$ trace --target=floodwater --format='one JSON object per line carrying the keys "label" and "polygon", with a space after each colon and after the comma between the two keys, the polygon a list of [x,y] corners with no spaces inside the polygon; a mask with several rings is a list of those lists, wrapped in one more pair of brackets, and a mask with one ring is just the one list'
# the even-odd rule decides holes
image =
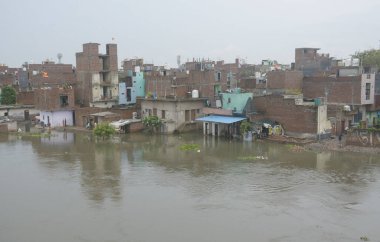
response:
{"label": "floodwater", "polygon": [[[96,142],[90,134],[56,133],[50,138],[0,135],[0,241],[12,242],[33,241],[118,241],[191,242],[298,241],[380,241],[380,156],[355,153],[326,152],[318,153],[310,151],[292,152],[289,146],[262,141],[256,142],[230,141],[194,134],[175,136],[150,136],[142,134],[127,135],[108,142]],[[179,149],[183,144],[198,144],[198,149],[185,151]]]}

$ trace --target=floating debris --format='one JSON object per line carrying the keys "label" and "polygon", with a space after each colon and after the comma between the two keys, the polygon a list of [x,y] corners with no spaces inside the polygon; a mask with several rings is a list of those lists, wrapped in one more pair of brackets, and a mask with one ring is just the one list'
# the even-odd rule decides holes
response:
{"label": "floating debris", "polygon": [[238,157],[239,160],[268,160],[268,157],[260,156],[247,156],[243,157]]}
{"label": "floating debris", "polygon": [[290,151],[295,152],[301,152],[305,150],[305,148],[301,146],[297,145],[293,145],[289,144],[287,145],[286,145],[289,149]]}

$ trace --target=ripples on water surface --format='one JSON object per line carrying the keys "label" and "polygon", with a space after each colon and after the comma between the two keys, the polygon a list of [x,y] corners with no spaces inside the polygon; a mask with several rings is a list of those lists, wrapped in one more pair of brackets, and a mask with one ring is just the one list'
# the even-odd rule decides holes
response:
{"label": "ripples on water surface", "polygon": [[[366,237],[373,241],[380,241],[380,182],[380,157],[366,154],[331,152],[316,153],[308,151],[293,153],[287,146],[260,141],[253,143],[216,139],[199,135],[161,136],[129,135],[110,142],[94,142],[92,137],[86,134],[58,133],[49,138],[0,136],[0,241],[202,241],[360,241],[360,237]],[[180,145],[193,143],[200,144],[200,151],[180,151]]]}

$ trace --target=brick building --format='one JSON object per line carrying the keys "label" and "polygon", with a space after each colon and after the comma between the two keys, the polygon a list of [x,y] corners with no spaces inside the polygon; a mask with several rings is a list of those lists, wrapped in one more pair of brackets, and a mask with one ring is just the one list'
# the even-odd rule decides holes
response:
{"label": "brick building", "polygon": [[319,54],[318,52],[319,48],[296,48],[295,51],[295,70],[298,70],[303,72],[304,76],[312,76],[318,73],[323,72],[330,71],[331,65],[331,59],[328,54]]}
{"label": "brick building", "polygon": [[272,91],[272,92],[281,93],[301,93],[302,89],[303,73],[300,71],[287,71],[278,70],[276,71],[272,71],[267,73],[267,79],[266,88]]}
{"label": "brick building", "polygon": [[17,85],[17,76],[19,69],[17,68],[11,68],[5,65],[0,65],[0,88],[3,86],[12,86]]}
{"label": "brick building", "polygon": [[118,69],[117,48],[117,44],[106,44],[106,54],[99,54],[99,44],[95,43],[87,43],[83,45],[83,52],[76,53],[76,61],[77,85],[75,94],[77,103],[83,106],[100,107],[110,107],[117,104],[118,88]]}
{"label": "brick building", "polygon": [[75,123],[74,112],[75,106],[74,99],[74,90],[70,85],[65,88],[50,88],[52,87],[44,88],[40,88],[35,90],[35,102],[35,108],[40,110],[40,121],[45,125],[50,127],[73,126]]}
{"label": "brick building", "polygon": [[366,121],[366,113],[375,103],[375,74],[364,74],[352,76],[342,76],[342,74],[337,77],[325,77],[321,76],[317,77],[306,77],[303,81],[303,93],[305,98],[309,98],[311,99],[319,97],[324,97],[328,106],[328,115],[333,121],[335,128],[335,133],[339,134],[352,125],[357,124],[361,121]]}
{"label": "brick building", "polygon": [[39,64],[25,64],[26,68],[27,78],[32,88],[37,88],[45,86],[52,86],[68,84],[69,85],[74,85],[76,81],[75,70],[71,64],[66,64],[56,63],[52,61],[47,60]]}
{"label": "brick building", "polygon": [[313,102],[304,102],[302,95],[287,95],[273,94],[271,95],[255,96],[253,99],[253,104],[257,114],[250,114],[250,120],[255,121],[270,120],[275,121],[281,124],[285,131],[285,134],[294,136],[307,137],[312,137],[317,138],[322,136],[327,137],[331,131],[331,125],[327,117],[327,106],[322,104],[318,105]]}

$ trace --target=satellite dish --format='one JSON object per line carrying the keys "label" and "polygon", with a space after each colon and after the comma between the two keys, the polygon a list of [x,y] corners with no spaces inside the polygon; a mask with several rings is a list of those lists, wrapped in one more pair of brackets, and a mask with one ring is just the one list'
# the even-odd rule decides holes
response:
{"label": "satellite dish", "polygon": [[58,64],[61,64],[61,60],[63,56],[63,54],[62,53],[58,53],[57,56],[58,60]]}

